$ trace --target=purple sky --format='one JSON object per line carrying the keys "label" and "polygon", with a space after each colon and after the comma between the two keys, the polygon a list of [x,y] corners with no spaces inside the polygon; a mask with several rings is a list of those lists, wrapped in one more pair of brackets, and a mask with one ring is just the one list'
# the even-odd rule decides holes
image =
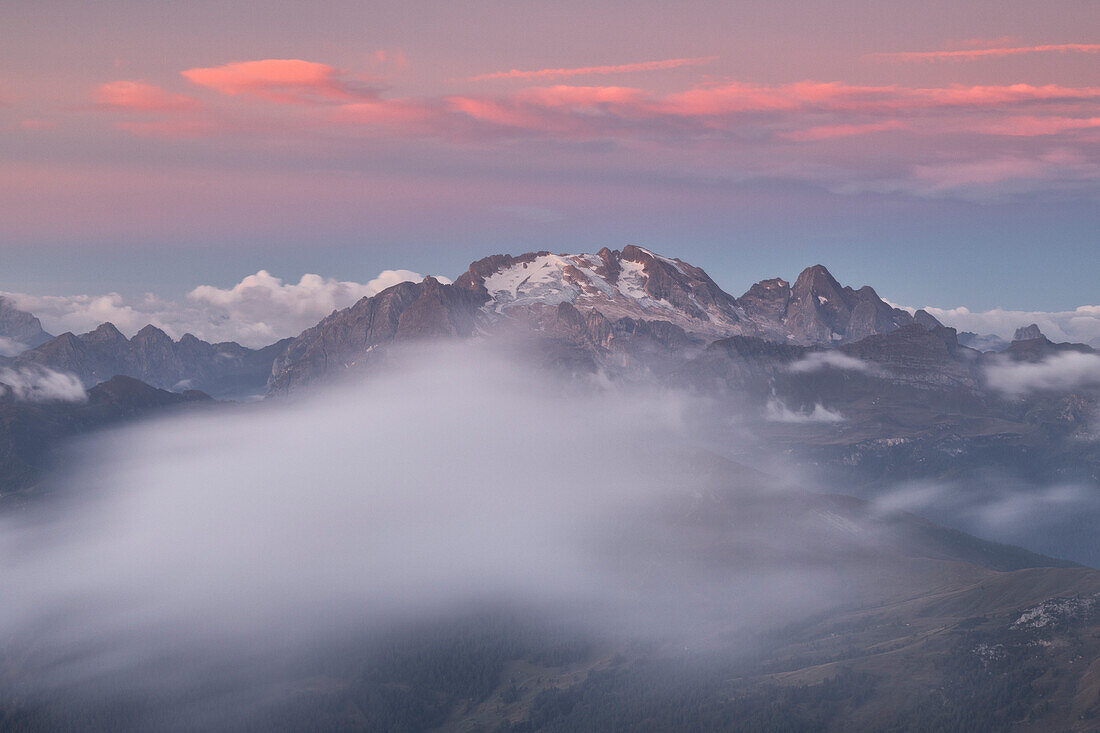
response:
{"label": "purple sky", "polygon": [[1100,6],[1093,2],[927,2],[906,7],[880,2],[476,2],[155,3],[26,2],[5,8],[0,48],[0,290],[42,293],[183,292],[200,283],[228,286],[262,267],[293,281],[305,271],[363,281],[387,266],[456,276],[470,260],[496,251],[577,251],[637,244],[700,264],[735,295],[756,280],[823,262],[847,283],[870,283],[893,301],[951,306],[1065,309],[1096,301],[1100,270]]}

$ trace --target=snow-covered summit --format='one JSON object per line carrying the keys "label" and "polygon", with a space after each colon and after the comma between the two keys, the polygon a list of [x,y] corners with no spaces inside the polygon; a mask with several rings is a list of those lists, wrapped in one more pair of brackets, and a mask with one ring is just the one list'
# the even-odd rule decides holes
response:
{"label": "snow-covered summit", "polygon": [[661,256],[640,247],[628,246],[621,251],[604,248],[595,254],[555,254],[540,252],[516,256],[498,255],[475,262],[456,284],[473,289],[483,289],[489,297],[482,310],[490,316],[517,316],[528,309],[569,303],[578,308],[592,308],[612,319],[627,317],[644,320],[659,320],[674,323],[687,331],[718,337],[751,332],[734,297],[721,290],[703,270],[676,259]]}

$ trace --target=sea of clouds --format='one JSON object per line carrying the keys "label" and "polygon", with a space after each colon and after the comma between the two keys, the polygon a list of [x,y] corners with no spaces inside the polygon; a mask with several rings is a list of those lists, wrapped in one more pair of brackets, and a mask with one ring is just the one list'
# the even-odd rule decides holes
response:
{"label": "sea of clouds", "polygon": [[79,379],[74,375],[34,365],[17,368],[0,368],[0,398],[9,398],[17,402],[82,402],[87,399],[87,395]]}
{"label": "sea of clouds", "polygon": [[177,339],[188,332],[208,342],[234,341],[252,348],[265,346],[282,338],[296,335],[331,313],[401,282],[422,280],[424,275],[408,270],[387,270],[365,283],[339,280],[314,274],[304,274],[297,283],[285,281],[261,269],[229,288],[201,285],[193,289],[180,301],[165,299],[151,293],[135,298],[116,293],[49,296],[9,292],[1,293],[19,308],[38,317],[47,331],[56,335],[68,331],[79,333],[90,331],[102,323],[111,322],[124,334],[131,336],[147,324],[153,324]]}
{"label": "sea of clouds", "polygon": [[[294,670],[298,655],[421,619],[450,618],[480,604],[512,604],[580,632],[690,644],[718,626],[736,647],[763,632],[847,602],[863,568],[852,567],[852,546],[839,553],[833,524],[790,508],[802,501],[785,489],[753,482],[749,471],[718,461],[715,475],[692,453],[679,454],[699,405],[685,393],[533,378],[530,368],[467,344],[411,350],[373,378],[255,405],[194,411],[95,436],[67,459],[47,489],[55,498],[31,511],[0,516],[0,596],[0,653],[20,662],[0,682],[26,698],[94,705],[117,693],[179,706],[188,729],[204,728],[192,714],[210,708],[212,694],[230,696],[236,709],[277,693],[279,669]],[[714,480],[733,493],[727,504],[706,498]],[[874,543],[868,533],[843,540]]]}
{"label": "sea of clouds", "polygon": [[[961,332],[970,332],[982,335],[991,334],[1011,342],[1016,329],[1033,323],[1037,325],[1046,337],[1055,342],[1085,343],[1100,348],[1100,305],[1084,305],[1068,311],[1028,311],[997,308],[985,311],[972,311],[966,307],[944,308],[927,306],[923,308],[945,325],[955,328]],[[912,313],[916,308],[905,308]]]}

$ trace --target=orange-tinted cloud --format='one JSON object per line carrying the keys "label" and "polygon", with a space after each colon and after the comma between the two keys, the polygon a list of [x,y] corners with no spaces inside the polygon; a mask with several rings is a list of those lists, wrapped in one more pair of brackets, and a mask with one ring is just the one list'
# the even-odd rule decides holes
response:
{"label": "orange-tinted cloud", "polygon": [[924,88],[807,82],[778,85],[735,83],[711,84],[662,96],[636,87],[574,86],[531,87],[504,94],[448,96],[444,111],[417,127],[415,132],[452,140],[526,137],[565,141],[598,140],[639,143],[650,146],[699,144],[705,147],[727,140],[764,152],[772,141],[784,140],[806,144],[888,132],[920,139],[919,148],[935,148],[935,139],[1002,136],[1031,137],[1058,135],[1083,143],[1097,131],[1093,121],[1100,112],[1100,88],[1051,85],[948,86]]}
{"label": "orange-tinted cloud", "polygon": [[[177,115],[154,121],[129,121],[117,127],[135,135],[181,138],[248,132],[283,140],[320,134],[332,141],[360,138],[431,139],[449,145],[486,145],[521,138],[568,143],[602,141],[650,151],[737,151],[765,162],[795,152],[813,158],[815,145],[837,140],[821,153],[833,155],[845,139],[875,133],[906,135],[914,150],[956,149],[962,140],[978,149],[980,137],[1013,150],[1012,161],[1026,161],[1040,150],[1042,136],[1059,135],[1058,144],[1072,150],[1095,139],[1100,108],[1100,88],[1026,84],[914,87],[807,81],[773,85],[736,82],[710,83],[664,94],[633,86],[549,84],[490,94],[387,98],[380,93],[355,91],[347,83],[348,75],[324,64],[290,60],[268,60],[184,71],[187,79],[228,96],[224,102],[206,107],[203,114]],[[1021,178],[1056,175],[1067,164],[1045,160],[1039,168],[1015,167],[995,158],[979,167],[944,169],[942,182],[929,167],[920,181],[866,184],[901,191],[910,185],[934,195],[972,180],[975,186],[1000,185],[995,174]],[[243,95],[296,104],[295,113],[236,102]],[[795,171],[814,167],[801,159],[790,164]],[[704,167],[714,156],[706,155],[697,162]],[[1090,168],[1073,180],[1088,179]]]}
{"label": "orange-tinted cloud", "polygon": [[471,77],[468,81],[479,81],[501,79],[521,79],[556,78],[585,75],[603,75],[673,69],[708,64],[717,59],[716,55],[707,57],[681,58],[616,65],[612,65],[566,68],[552,68],[536,70],[513,70],[489,73]]}
{"label": "orange-tinted cloud", "polygon": [[908,52],[874,53],[863,56],[863,60],[878,61],[911,62],[931,62],[947,60],[963,61],[1040,53],[1100,53],[1100,44],[1049,44],[1030,46],[987,48],[976,48],[960,50]]}
{"label": "orange-tinted cloud", "polygon": [[120,122],[115,125],[117,129],[143,137],[152,137],[182,139],[187,139],[205,137],[215,132],[223,130],[209,120],[201,119],[163,119],[159,120],[137,122],[133,121]]}
{"label": "orange-tinted cloud", "polygon": [[30,131],[44,131],[56,129],[57,125],[56,121],[42,118],[28,118],[23,120],[18,124],[22,129]]}
{"label": "orange-tinted cloud", "polygon": [[980,131],[991,134],[1015,136],[1040,136],[1055,135],[1078,130],[1100,129],[1100,117],[1078,118],[1023,116],[1014,116],[986,124],[980,127]]}
{"label": "orange-tinted cloud", "polygon": [[375,125],[400,128],[410,132],[414,129],[421,130],[420,124],[438,116],[437,108],[418,100],[404,99],[377,100],[340,105],[332,110],[326,117],[328,121],[340,124]]}
{"label": "orange-tinted cloud", "polygon": [[108,109],[150,112],[172,112],[193,109],[199,106],[198,100],[184,95],[169,92],[155,85],[139,81],[121,80],[100,85],[93,92],[93,100],[97,106]]}
{"label": "orange-tinted cloud", "polygon": [[1056,85],[1035,86],[1026,84],[991,86],[968,86],[958,85],[936,88],[913,88],[894,86],[861,86],[832,83],[803,82],[772,86],[738,83],[700,87],[665,97],[659,104],[665,114],[700,116],[750,112],[810,110],[829,111],[859,111],[863,112],[925,109],[939,107],[992,107],[1017,103],[1091,100],[1100,102],[1100,88],[1084,87],[1064,87]]}
{"label": "orange-tinted cloud", "polygon": [[216,67],[194,68],[181,72],[184,77],[195,84],[213,89],[225,95],[251,95],[270,101],[295,104],[357,102],[376,97],[373,91],[348,81],[341,71],[329,65],[297,59],[265,59],[255,61],[235,62]]}
{"label": "orange-tinted cloud", "polygon": [[907,128],[905,124],[897,120],[887,120],[882,122],[859,124],[843,124],[816,126],[780,134],[780,137],[794,141],[803,142],[815,141],[866,134],[875,132],[899,130]]}
{"label": "orange-tinted cloud", "polygon": [[610,86],[573,86],[559,85],[551,87],[533,87],[520,90],[513,95],[514,99],[522,103],[535,104],[547,107],[587,107],[610,104],[619,105],[644,104],[647,93],[637,88]]}
{"label": "orange-tinted cloud", "polygon": [[382,49],[376,50],[373,55],[373,59],[376,64],[384,67],[388,66],[398,70],[405,68],[407,61],[404,51],[400,47],[392,50]]}

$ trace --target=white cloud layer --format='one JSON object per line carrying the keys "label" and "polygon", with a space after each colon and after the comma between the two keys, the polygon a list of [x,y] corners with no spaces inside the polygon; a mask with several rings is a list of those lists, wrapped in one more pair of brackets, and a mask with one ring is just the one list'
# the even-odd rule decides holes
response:
{"label": "white cloud layer", "polygon": [[1100,388],[1100,355],[1074,352],[1066,352],[1051,356],[1039,362],[1013,362],[1007,360],[993,364],[986,368],[986,378],[990,387],[1009,395],[1018,396],[1034,392],[1051,391],[1062,392],[1085,388]]}
{"label": "white cloud layer", "polygon": [[0,368],[0,397],[12,396],[16,401],[31,402],[63,401],[70,402],[86,401],[87,397],[80,380],[74,375],[36,366],[16,369]]}
{"label": "white cloud layer", "polygon": [[[925,306],[924,309],[946,326],[979,334],[992,334],[1007,340],[1011,340],[1017,328],[1034,323],[1038,325],[1045,336],[1055,342],[1078,342],[1100,347],[1100,305],[1084,305],[1073,310],[1055,312],[1008,310],[998,308],[976,313],[965,307],[947,309]],[[914,312],[916,308],[906,307],[909,312]]]}
{"label": "white cloud layer", "polygon": [[423,275],[407,270],[386,270],[366,283],[342,281],[313,274],[304,274],[298,283],[287,283],[263,269],[227,289],[202,284],[190,291],[182,301],[165,300],[149,293],[139,298],[127,298],[117,293],[97,295],[43,296],[4,292],[19,308],[39,317],[47,331],[58,334],[68,331],[84,333],[104,322],[111,322],[129,337],[151,322],[176,339],[188,332],[209,342],[234,341],[250,347],[262,347],[284,337],[297,335],[337,309],[348,307],[363,297],[370,296],[401,282],[422,280]]}
{"label": "white cloud layer", "polygon": [[14,356],[26,350],[28,346],[10,338],[0,336],[0,356],[7,357]]}
{"label": "white cloud layer", "polygon": [[[841,534],[814,509],[792,513],[788,491],[738,479],[738,466],[701,461],[697,451],[679,449],[683,420],[699,411],[693,398],[679,393],[532,380],[529,368],[471,344],[411,345],[371,379],[335,384],[302,397],[232,410],[198,410],[100,435],[71,454],[68,472],[56,476],[72,503],[55,504],[42,516],[18,513],[0,516],[0,598],[0,650],[20,663],[19,689],[58,700],[155,700],[158,711],[175,704],[170,720],[180,729],[265,728],[202,718],[229,700],[234,716],[315,678],[318,651],[352,648],[374,629],[385,639],[409,621],[460,617],[470,609],[519,605],[546,615],[556,627],[597,630],[611,638],[674,639],[710,651],[720,622],[724,643],[755,642],[765,632],[851,602],[851,587],[866,571],[851,547],[875,540],[868,534]],[[714,499],[712,469],[723,466],[722,497]],[[723,519],[694,520],[715,510]]]}
{"label": "white cloud layer", "polygon": [[1100,518],[1100,497],[1095,486],[1089,483],[1065,482],[1047,485],[1033,483],[1000,473],[991,473],[954,481],[917,481],[886,488],[872,498],[872,506],[883,515],[910,512],[984,538],[1017,545],[1054,557],[1068,558],[1095,567],[1100,557],[1100,551],[1086,539],[1094,535],[1093,529]]}
{"label": "white cloud layer", "polygon": [[771,398],[765,408],[765,419],[772,422],[787,423],[833,423],[842,422],[845,418],[839,413],[828,409],[819,403],[814,405],[813,409],[809,411],[798,411],[790,409],[786,404],[775,398]]}
{"label": "white cloud layer", "polygon": [[867,372],[873,371],[873,365],[859,359],[837,351],[810,352],[802,359],[791,364],[788,369],[795,373],[812,373],[828,368],[848,371]]}

